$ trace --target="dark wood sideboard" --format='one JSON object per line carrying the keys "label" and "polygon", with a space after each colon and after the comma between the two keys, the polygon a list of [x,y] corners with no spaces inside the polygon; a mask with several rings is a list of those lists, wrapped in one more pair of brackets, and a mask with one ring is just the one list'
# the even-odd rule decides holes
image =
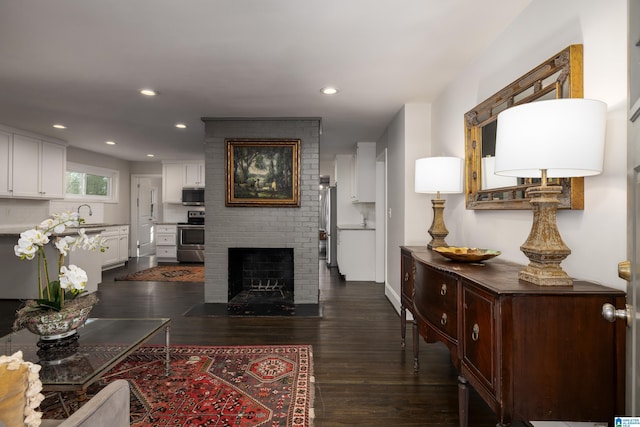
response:
{"label": "dark wood sideboard", "polygon": [[575,281],[573,287],[540,287],[517,279],[522,265],[495,259],[479,263],[462,263],[450,261],[423,247],[401,247],[401,321],[403,346],[406,324],[406,309],[414,316],[413,331],[414,369],[418,369],[419,336],[427,342],[442,342],[449,348],[452,362],[458,371],[460,426],[468,426],[468,386],[472,386],[496,414],[500,425],[508,425],[515,421],[549,420],[606,422],[611,424],[615,415],[624,414],[625,388],[625,322],[609,323],[601,317],[602,304],[610,303],[618,308],[625,307],[625,292],[586,281]]}

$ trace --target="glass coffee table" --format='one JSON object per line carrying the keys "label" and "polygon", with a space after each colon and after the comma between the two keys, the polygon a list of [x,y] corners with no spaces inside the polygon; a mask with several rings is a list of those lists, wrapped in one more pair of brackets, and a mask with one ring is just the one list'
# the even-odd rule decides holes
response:
{"label": "glass coffee table", "polygon": [[40,377],[44,391],[76,391],[81,397],[90,385],[161,330],[165,330],[166,373],[169,374],[169,332],[170,318],[132,319],[89,318],[83,327],[78,329],[78,339],[64,346],[43,349],[38,346],[39,337],[24,329],[0,338],[0,354],[10,355],[21,349],[25,360],[41,365]]}

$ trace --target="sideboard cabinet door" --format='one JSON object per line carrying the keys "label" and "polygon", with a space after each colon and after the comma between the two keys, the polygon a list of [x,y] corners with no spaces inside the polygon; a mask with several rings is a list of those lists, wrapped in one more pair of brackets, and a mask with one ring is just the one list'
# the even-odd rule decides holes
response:
{"label": "sideboard cabinet door", "polygon": [[463,329],[464,339],[460,340],[463,346],[462,351],[463,362],[473,376],[477,378],[490,393],[494,395],[496,388],[496,358],[497,352],[496,343],[495,318],[496,302],[495,297],[463,282],[462,298],[463,312]]}

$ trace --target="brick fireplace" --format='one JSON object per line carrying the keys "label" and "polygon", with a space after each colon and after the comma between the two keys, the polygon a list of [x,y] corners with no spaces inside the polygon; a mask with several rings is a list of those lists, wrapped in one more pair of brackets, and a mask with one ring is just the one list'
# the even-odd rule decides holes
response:
{"label": "brick fireplace", "polygon": [[[205,166],[206,170],[205,199],[206,212],[205,233],[205,304],[226,304],[238,285],[231,283],[236,274],[230,272],[230,253],[240,248],[250,250],[278,249],[290,252],[293,267],[292,280],[286,279],[286,292],[296,305],[317,305],[319,301],[319,264],[318,241],[319,196],[318,191],[320,118],[203,118],[205,125]],[[300,139],[300,158],[301,172],[300,187],[301,197],[300,207],[229,207],[225,206],[226,172],[225,142],[226,138],[283,139]]]}

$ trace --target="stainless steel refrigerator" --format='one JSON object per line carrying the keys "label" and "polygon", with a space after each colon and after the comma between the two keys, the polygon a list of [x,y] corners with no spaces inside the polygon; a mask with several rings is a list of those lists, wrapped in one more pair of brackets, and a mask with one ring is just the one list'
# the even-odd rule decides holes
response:
{"label": "stainless steel refrigerator", "polygon": [[320,229],[326,233],[326,258],[327,266],[332,267],[337,267],[337,235],[336,200],[337,195],[335,186],[326,186],[321,191],[320,225]]}

